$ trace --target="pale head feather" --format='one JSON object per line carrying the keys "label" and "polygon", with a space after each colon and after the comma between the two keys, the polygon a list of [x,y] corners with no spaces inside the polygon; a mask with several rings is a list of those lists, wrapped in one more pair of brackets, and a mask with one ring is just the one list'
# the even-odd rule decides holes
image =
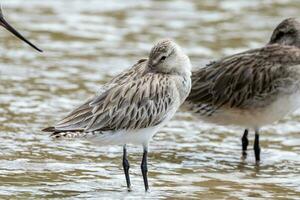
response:
{"label": "pale head feather", "polygon": [[151,50],[149,57],[148,64],[149,69],[156,72],[160,73],[175,74],[182,75],[186,75],[190,76],[191,72],[191,64],[189,58],[183,51],[180,46],[176,44],[176,43],[169,39],[166,39],[159,41]]}
{"label": "pale head feather", "polygon": [[288,18],[284,20],[274,29],[269,44],[276,44],[294,46],[300,48],[300,23],[294,18]]}

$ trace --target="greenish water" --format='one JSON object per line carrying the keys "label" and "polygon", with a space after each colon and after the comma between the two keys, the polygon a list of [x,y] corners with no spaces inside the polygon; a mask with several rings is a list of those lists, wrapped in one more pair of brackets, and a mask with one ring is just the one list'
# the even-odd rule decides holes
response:
{"label": "greenish water", "polygon": [[[52,141],[41,129],[54,123],[74,107],[96,92],[98,86],[147,55],[154,42],[161,38],[170,37],[175,39],[189,55],[195,68],[202,66],[211,59],[264,45],[268,40],[274,27],[284,18],[298,15],[300,11],[300,2],[291,0],[279,1],[219,1],[215,0],[203,1],[132,1],[60,0],[48,1],[37,1],[5,0],[1,1],[6,19],[46,52],[42,54],[37,53],[14,38],[1,28],[0,33],[1,44],[0,75],[0,199],[45,199],[49,198],[84,199],[184,199],[300,199],[300,111],[274,125],[264,128],[261,135],[262,161],[259,166],[255,165],[253,152],[250,147],[247,160],[242,160],[240,138],[243,130],[238,128],[214,126],[200,122],[190,113],[182,111],[162,130],[154,137],[150,147],[149,164],[150,193],[145,193],[139,166],[143,150],[138,146],[128,146],[133,191],[128,194],[121,164],[122,146],[98,147],[84,141]],[[254,136],[251,132],[251,147]]]}

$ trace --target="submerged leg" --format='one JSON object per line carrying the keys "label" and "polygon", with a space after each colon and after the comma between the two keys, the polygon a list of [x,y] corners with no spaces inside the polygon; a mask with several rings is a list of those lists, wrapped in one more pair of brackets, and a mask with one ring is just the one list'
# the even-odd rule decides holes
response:
{"label": "submerged leg", "polygon": [[148,184],[147,171],[148,173],[147,162],[148,147],[149,146],[145,145],[143,147],[143,156],[141,165],[141,169],[143,177],[145,189],[145,191],[148,191],[149,187]]}
{"label": "submerged leg", "polygon": [[242,140],[242,156],[245,158],[247,155],[247,148],[249,143],[248,138],[248,129],[245,129],[244,133],[241,140]]}
{"label": "submerged leg", "polygon": [[128,191],[131,191],[131,186],[129,174],[129,170],[130,166],[127,158],[127,154],[126,143],[123,147],[123,167],[125,175],[127,186]]}
{"label": "submerged leg", "polygon": [[257,162],[260,161],[260,152],[259,137],[259,131],[257,128],[255,131],[255,135],[254,148],[255,158]]}

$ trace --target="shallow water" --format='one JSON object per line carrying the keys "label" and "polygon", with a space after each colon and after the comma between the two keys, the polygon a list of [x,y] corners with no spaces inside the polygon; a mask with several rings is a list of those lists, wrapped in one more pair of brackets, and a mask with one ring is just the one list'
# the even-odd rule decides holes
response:
{"label": "shallow water", "polygon": [[122,147],[118,146],[104,147],[97,147],[85,141],[52,141],[41,129],[54,123],[74,107],[96,92],[99,85],[147,55],[154,41],[164,37],[172,37],[181,45],[190,56],[194,66],[201,66],[210,59],[252,48],[261,46],[267,42],[273,28],[284,18],[297,15],[300,11],[300,2],[291,0],[279,1],[186,1],[182,0],[174,1],[98,1],[94,0],[82,1],[39,1],[3,0],[2,4],[6,18],[25,35],[45,51],[43,54],[37,53],[1,29],[0,88],[0,199],[44,199],[48,198],[135,199],[145,198],[156,199],[204,198],[209,199],[300,199],[300,111],[276,124],[263,129],[261,135],[262,161],[259,165],[255,165],[252,147],[253,132],[250,136],[251,144],[246,161],[241,159],[241,147],[240,138],[243,130],[238,128],[214,126],[199,122],[192,114],[182,111],[162,130],[156,134],[151,143],[149,159],[149,179],[151,191],[145,194],[139,165],[141,160],[142,149],[138,146],[129,146],[133,191],[128,194],[121,164]]}

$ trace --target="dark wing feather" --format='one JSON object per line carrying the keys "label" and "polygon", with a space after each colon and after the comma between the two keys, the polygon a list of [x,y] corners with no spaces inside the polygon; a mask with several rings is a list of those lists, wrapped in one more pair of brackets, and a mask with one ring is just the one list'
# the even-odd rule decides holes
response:
{"label": "dark wing feather", "polygon": [[[102,98],[102,94],[104,93],[111,88],[117,85],[123,84],[131,80],[135,80],[142,76],[147,64],[147,59],[141,59],[134,65],[128,70],[125,71],[121,73],[115,77],[110,81],[101,87],[99,93],[98,91],[98,95],[94,97],[89,99],[83,104],[78,107],[71,112],[63,119],[59,122],[58,122],[56,126],[68,127],[68,131],[73,131],[84,130],[90,121],[93,115],[92,111],[94,107],[89,105],[93,101],[94,101],[99,98]],[[42,130],[48,132],[53,132],[53,127],[48,128]]]}
{"label": "dark wing feather", "polygon": [[[144,128],[157,125],[167,117],[169,111],[173,106],[176,93],[170,88],[174,82],[165,75],[155,74],[151,74],[149,73],[136,80],[132,80],[126,83],[112,87],[101,95],[88,101],[83,105],[72,112],[68,117],[63,120],[54,128],[54,132],[75,131],[84,131],[89,132],[98,130],[103,131],[112,130],[133,129]],[[53,128],[48,130],[53,131]]]}
{"label": "dark wing feather", "polygon": [[292,77],[290,66],[300,65],[300,51],[297,47],[288,46],[270,45],[259,49],[256,49],[226,57],[222,59],[196,71],[192,75],[192,90],[187,100],[196,105],[208,105],[216,109],[224,105],[229,107],[242,108],[249,106],[254,101],[263,101],[267,95],[272,95],[279,91],[280,87],[286,84],[290,83],[290,77]]}
{"label": "dark wing feather", "polygon": [[172,109],[174,102],[174,90],[169,89],[171,84],[175,84],[166,76],[158,74],[147,74],[139,79],[113,88],[104,95],[103,98],[95,100],[90,105],[94,106],[93,113],[93,117],[85,131],[106,130],[138,129],[157,125],[166,118],[170,109]]}

